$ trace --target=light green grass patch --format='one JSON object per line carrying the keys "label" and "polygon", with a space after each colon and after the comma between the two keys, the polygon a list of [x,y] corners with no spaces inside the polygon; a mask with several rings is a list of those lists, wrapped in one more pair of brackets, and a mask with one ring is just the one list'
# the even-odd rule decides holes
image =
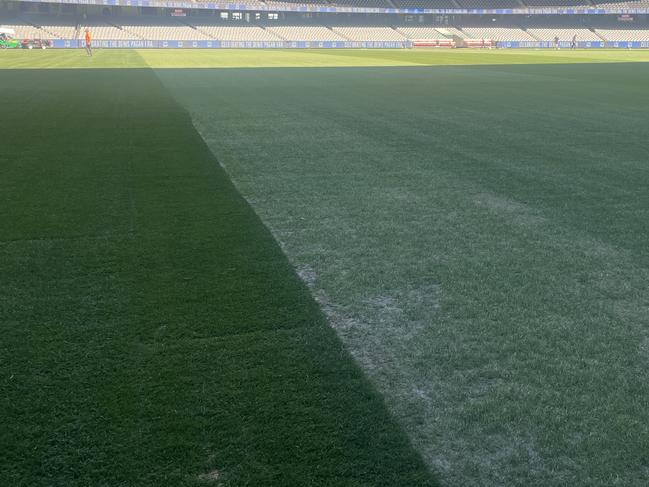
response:
{"label": "light green grass patch", "polygon": [[197,50],[187,49],[166,50],[160,49],[96,49],[93,58],[87,57],[84,50],[61,50],[4,51],[0,53],[0,68],[135,68],[142,67],[165,68],[230,68],[253,67],[345,67],[435,65],[529,64],[597,63],[602,62],[649,62],[649,51],[605,50],[582,50],[568,51],[512,49],[508,50],[437,50],[321,49],[258,50],[250,49]]}

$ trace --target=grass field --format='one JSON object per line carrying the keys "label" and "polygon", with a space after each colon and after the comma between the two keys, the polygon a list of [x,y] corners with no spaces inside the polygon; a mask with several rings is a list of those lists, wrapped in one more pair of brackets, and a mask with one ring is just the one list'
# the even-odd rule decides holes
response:
{"label": "grass field", "polygon": [[461,486],[504,485],[645,486],[649,480],[649,192],[649,150],[646,146],[648,53],[620,51],[335,51],[102,51],[90,60],[77,51],[0,53],[0,68],[124,67],[136,70],[1,70],[3,112],[7,120],[0,157],[0,280],[2,341],[0,347],[2,443],[9,453],[0,460],[0,485],[200,485],[218,475],[215,485],[435,485]]}
{"label": "grass field", "polygon": [[382,50],[378,49],[360,50],[355,49],[265,50],[250,49],[246,50],[191,50],[173,51],[153,49],[127,50],[104,49],[95,51],[94,58],[88,58],[81,50],[35,51],[4,51],[0,57],[0,68],[15,68],[32,69],[55,68],[216,68],[301,67],[426,66],[502,64],[562,64],[585,63],[649,62],[649,51],[645,50],[516,50]]}

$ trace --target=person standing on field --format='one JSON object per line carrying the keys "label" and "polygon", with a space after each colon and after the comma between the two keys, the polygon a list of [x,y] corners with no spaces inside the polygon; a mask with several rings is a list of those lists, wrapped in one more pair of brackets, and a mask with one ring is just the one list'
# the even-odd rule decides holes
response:
{"label": "person standing on field", "polygon": [[85,28],[85,45],[86,51],[88,56],[92,56],[92,37],[89,28]]}

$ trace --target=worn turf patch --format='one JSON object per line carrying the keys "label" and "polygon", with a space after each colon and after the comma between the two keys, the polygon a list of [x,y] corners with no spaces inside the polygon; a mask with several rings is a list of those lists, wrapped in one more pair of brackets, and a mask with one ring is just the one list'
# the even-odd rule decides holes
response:
{"label": "worn turf patch", "polygon": [[264,226],[234,188],[196,132],[187,114],[169,97],[150,70],[74,71],[4,71],[0,103],[6,119],[0,162],[0,333],[0,445],[0,484],[13,486],[164,485],[434,485],[428,472],[402,432],[388,416],[383,403],[358,370]]}

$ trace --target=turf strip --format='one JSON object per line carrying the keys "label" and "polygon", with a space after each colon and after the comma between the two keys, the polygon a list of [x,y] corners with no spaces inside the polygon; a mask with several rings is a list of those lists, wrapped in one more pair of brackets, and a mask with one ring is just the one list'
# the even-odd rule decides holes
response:
{"label": "turf strip", "polygon": [[604,49],[557,50],[551,49],[502,49],[494,50],[472,49],[267,49],[94,49],[93,57],[86,56],[84,49],[26,50],[3,50],[0,56],[0,69],[83,68],[216,68],[273,67],[277,68],[294,67],[308,68],[315,67],[412,66],[546,64],[649,62],[649,50]]}

